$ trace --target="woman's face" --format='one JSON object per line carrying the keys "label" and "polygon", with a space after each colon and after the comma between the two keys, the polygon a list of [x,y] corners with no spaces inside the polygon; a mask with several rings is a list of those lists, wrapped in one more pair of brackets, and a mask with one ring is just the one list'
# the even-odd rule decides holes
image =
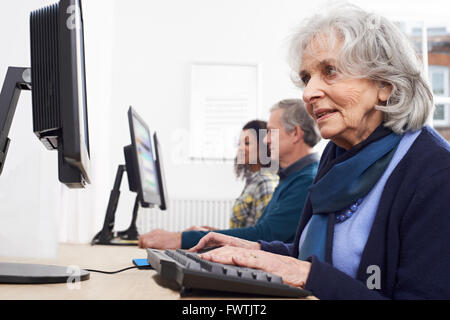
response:
{"label": "woman's face", "polygon": [[258,146],[256,134],[253,130],[243,130],[240,135],[238,151],[238,164],[258,164]]}
{"label": "woman's face", "polygon": [[336,45],[332,48],[322,39],[314,38],[305,50],[299,75],[305,86],[303,97],[309,114],[315,119],[323,139],[330,139],[343,148],[348,149],[366,139],[381,123],[383,119],[383,115],[381,111],[375,109],[375,105],[380,101],[387,101],[390,94],[390,86],[380,86],[377,82],[366,79],[357,79],[345,77],[335,68],[342,41],[336,41]]}

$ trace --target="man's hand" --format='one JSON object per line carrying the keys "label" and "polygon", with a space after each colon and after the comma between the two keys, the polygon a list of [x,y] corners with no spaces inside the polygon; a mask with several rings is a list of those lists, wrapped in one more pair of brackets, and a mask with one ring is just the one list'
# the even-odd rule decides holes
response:
{"label": "man's hand", "polygon": [[256,250],[260,250],[260,245],[259,243],[246,240],[218,233],[210,232],[199,241],[197,245],[189,250],[191,252],[197,252],[205,248],[209,247],[230,246],[243,248]]}
{"label": "man's hand", "polygon": [[165,249],[181,249],[181,233],[177,232],[171,232],[159,229],[155,229],[150,232],[140,236],[139,239],[139,247],[142,248]]}

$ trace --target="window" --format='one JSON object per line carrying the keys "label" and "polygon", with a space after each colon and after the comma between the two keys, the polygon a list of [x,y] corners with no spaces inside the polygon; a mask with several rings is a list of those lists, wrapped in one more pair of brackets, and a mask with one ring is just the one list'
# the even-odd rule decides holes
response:
{"label": "window", "polygon": [[434,125],[439,126],[445,126],[449,125],[449,105],[447,104],[439,103],[439,97],[449,97],[449,68],[444,66],[429,66],[429,76],[432,87],[433,93],[435,96],[435,111],[433,117],[433,121]]}
{"label": "window", "polygon": [[433,116],[433,125],[437,127],[450,127],[450,99],[449,101],[450,93],[449,75],[450,61],[450,23],[445,23],[433,22],[433,24],[428,25],[427,28],[428,71],[429,80],[432,87],[435,103],[435,110]]}
{"label": "window", "polygon": [[432,88],[434,99],[435,107],[432,124],[436,127],[450,127],[450,82],[449,78],[450,58],[450,22],[445,23],[436,21],[430,22],[425,22],[402,22],[398,24],[409,37],[413,44],[417,54],[421,57],[428,75],[429,82]]}

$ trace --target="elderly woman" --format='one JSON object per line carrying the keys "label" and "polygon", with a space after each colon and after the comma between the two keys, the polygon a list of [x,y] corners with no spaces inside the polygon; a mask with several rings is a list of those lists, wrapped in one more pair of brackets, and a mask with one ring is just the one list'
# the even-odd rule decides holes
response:
{"label": "elderly woman", "polygon": [[292,48],[298,79],[304,88],[303,97],[309,112],[315,119],[323,138],[331,140],[324,151],[315,181],[310,188],[294,242],[290,244],[279,242],[251,242],[212,233],[204,237],[192,251],[197,251],[206,246],[223,246],[218,249],[202,254],[203,259],[261,269],[281,276],[286,284],[305,288],[321,299],[450,299],[450,248],[449,244],[450,222],[450,145],[431,128],[425,124],[433,105],[430,89],[421,71],[421,64],[407,40],[398,28],[386,19],[352,6],[344,6],[325,16],[315,16],[304,24],[294,38]]}

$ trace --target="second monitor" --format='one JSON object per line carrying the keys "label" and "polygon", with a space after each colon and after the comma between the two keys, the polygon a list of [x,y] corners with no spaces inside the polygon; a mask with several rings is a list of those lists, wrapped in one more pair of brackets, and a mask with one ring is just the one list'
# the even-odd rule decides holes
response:
{"label": "second monitor", "polygon": [[[92,244],[119,245],[136,245],[138,240],[139,235],[136,225],[137,214],[140,206],[147,208],[157,206],[162,210],[167,210],[167,191],[163,167],[159,142],[155,132],[153,138],[155,150],[153,152],[152,139],[148,125],[137,113],[131,106],[128,111],[128,118],[131,140],[131,144],[124,147],[125,165],[119,165],[117,171],[114,186],[110,194],[108,205],[103,228],[92,240]],[[126,170],[129,186],[129,190],[136,193],[136,197],[130,226],[127,230],[119,232],[114,232],[115,214],[117,207],[120,194],[120,187],[123,174]]]}
{"label": "second monitor", "polygon": [[[127,165],[128,180],[131,192],[137,192],[142,206],[147,207],[154,205],[161,205],[160,187],[158,184],[158,175],[155,162],[155,158],[153,154],[150,131],[147,124],[136,112],[131,106],[128,111],[128,116],[131,140],[132,144],[124,148],[125,158]],[[129,172],[130,169],[135,172]]]}

